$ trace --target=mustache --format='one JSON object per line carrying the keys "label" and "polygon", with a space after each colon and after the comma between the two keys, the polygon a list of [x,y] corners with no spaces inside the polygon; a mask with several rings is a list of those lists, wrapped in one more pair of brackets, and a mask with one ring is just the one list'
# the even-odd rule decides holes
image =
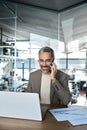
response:
{"label": "mustache", "polygon": [[51,70],[50,66],[40,66],[44,71],[44,67],[46,70]]}
{"label": "mustache", "polygon": [[45,67],[50,68],[50,66],[41,66],[42,68]]}

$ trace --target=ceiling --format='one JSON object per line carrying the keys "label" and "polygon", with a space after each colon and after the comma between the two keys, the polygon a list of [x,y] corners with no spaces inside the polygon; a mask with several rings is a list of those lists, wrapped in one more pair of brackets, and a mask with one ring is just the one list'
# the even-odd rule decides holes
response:
{"label": "ceiling", "polygon": [[20,3],[25,4],[27,5],[36,7],[46,9],[57,11],[62,11],[68,9],[69,9],[76,6],[84,3],[87,2],[87,0],[8,0],[8,1]]}
{"label": "ceiling", "polygon": [[[11,38],[15,38],[15,33],[17,37],[16,38],[20,40],[30,40],[30,33],[34,33],[40,35],[48,37],[55,39],[58,39],[58,12],[61,12],[66,11],[69,9],[71,9],[87,2],[87,0],[1,0],[0,3],[0,22],[1,34],[1,38],[2,40],[2,35],[8,37],[8,39]],[[60,27],[60,39],[63,40],[64,40],[64,33],[63,35],[64,30]],[[65,18],[64,14],[63,16],[63,20]],[[16,28],[16,33],[15,30],[15,26]],[[75,33],[77,33],[76,35],[79,33],[77,32]],[[71,13],[70,15],[72,15]],[[86,28],[85,26],[84,28]],[[18,6],[15,6],[16,5]],[[25,5],[27,6],[24,6]]]}

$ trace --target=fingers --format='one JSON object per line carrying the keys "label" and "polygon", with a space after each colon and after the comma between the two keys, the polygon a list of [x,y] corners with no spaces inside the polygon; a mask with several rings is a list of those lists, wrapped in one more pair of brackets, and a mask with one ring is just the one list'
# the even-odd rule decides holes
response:
{"label": "fingers", "polygon": [[51,77],[52,81],[56,76],[57,71],[57,67],[55,63],[53,61],[52,66]]}
{"label": "fingers", "polygon": [[55,71],[57,71],[57,67],[55,63],[53,61],[52,66],[53,71],[57,72]]}

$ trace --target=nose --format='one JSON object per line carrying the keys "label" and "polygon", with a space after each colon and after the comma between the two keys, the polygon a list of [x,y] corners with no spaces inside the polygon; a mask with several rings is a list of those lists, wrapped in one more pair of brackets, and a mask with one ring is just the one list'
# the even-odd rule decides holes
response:
{"label": "nose", "polygon": [[44,61],[43,63],[44,67],[46,65],[46,61]]}

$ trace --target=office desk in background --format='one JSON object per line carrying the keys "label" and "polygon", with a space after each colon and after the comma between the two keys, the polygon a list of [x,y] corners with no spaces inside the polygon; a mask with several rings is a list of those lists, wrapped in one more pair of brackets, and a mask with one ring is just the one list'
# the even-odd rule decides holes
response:
{"label": "office desk in background", "polygon": [[[21,119],[7,118],[1,118],[0,116],[0,130],[62,130],[60,129],[65,130],[80,130],[78,129],[83,130],[87,130],[87,125],[72,126],[68,121],[59,122],[52,116],[50,112],[47,112],[47,113],[44,120],[42,121],[37,121],[25,120]],[[67,106],[57,105],[51,105],[50,104],[49,109],[56,108],[63,108]]]}

